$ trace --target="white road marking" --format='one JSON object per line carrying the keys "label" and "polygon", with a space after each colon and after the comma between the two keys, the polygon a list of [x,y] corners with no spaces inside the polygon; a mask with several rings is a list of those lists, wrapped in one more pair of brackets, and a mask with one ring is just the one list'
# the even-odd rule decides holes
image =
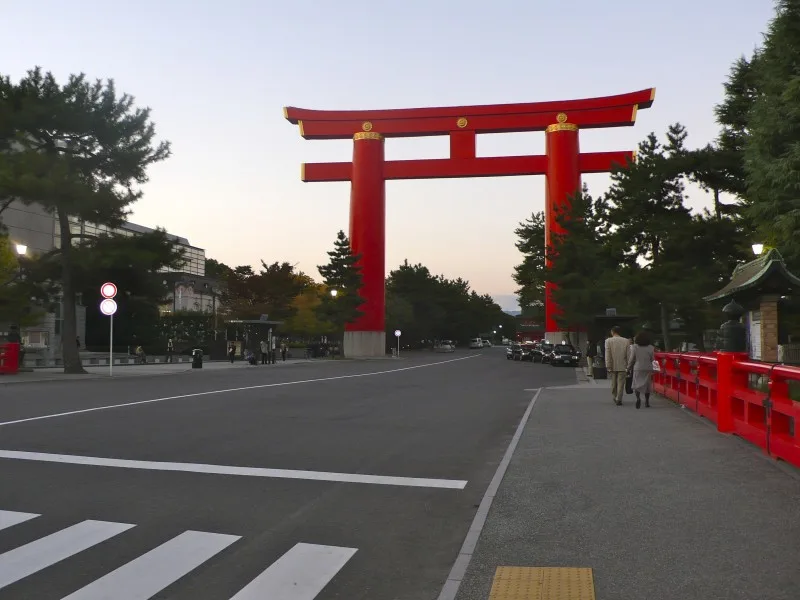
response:
{"label": "white road marking", "polygon": [[154,549],[64,598],[66,600],[147,600],[238,540],[240,536],[218,534],[193,531],[186,531]]}
{"label": "white road marking", "polygon": [[0,530],[4,529],[40,516],[37,514],[17,512],[0,510]]}
{"label": "white road marking", "polygon": [[0,589],[16,582],[28,576],[117,535],[135,526],[134,525],[121,523],[87,520],[9,551],[0,555]]}
{"label": "white road marking", "polygon": [[462,480],[437,479],[310,471],[187,463],[146,461],[70,455],[50,454],[32,452],[0,450],[0,459],[8,459],[81,465],[160,471],[174,471],[195,473],[286,479],[292,479],[414,487],[449,489],[464,489],[468,481]]}
{"label": "white road marking", "polygon": [[153,399],[83,409],[25,418],[4,422],[0,422],[0,426],[4,426],[40,420],[87,413],[118,408],[141,405],[171,400],[242,391],[303,384],[382,375],[441,365],[475,358],[480,355],[471,356],[414,366],[375,372],[337,376],[288,382],[264,384],[244,387],[193,393]]}
{"label": "white road marking", "polygon": [[313,600],[354,555],[358,549],[332,546],[327,546],[299,543],[275,562],[230,600]]}

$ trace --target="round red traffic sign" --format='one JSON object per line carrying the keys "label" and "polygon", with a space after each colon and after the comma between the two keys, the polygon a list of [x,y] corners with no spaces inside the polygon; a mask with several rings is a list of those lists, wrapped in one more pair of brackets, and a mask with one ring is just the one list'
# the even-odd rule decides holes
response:
{"label": "round red traffic sign", "polygon": [[108,282],[101,285],[101,294],[104,298],[109,299],[114,298],[117,294],[117,287],[114,283]]}

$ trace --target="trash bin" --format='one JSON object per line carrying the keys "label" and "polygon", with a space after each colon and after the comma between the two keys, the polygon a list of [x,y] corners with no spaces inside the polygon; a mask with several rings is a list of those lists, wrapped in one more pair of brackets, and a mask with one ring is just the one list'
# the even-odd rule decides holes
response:
{"label": "trash bin", "polygon": [[0,374],[17,374],[19,370],[20,344],[15,342],[9,342],[0,344]]}
{"label": "trash bin", "polygon": [[202,368],[203,364],[203,353],[202,349],[194,349],[192,353],[192,368],[197,369]]}

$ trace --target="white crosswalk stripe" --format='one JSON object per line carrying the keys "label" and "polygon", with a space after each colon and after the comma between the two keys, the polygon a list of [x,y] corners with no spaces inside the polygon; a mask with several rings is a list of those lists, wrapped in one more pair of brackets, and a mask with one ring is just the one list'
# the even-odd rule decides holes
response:
{"label": "white crosswalk stripe", "polygon": [[101,521],[87,520],[12,550],[0,555],[0,589],[95,545],[134,527],[134,525]]}
{"label": "white crosswalk stripe", "polygon": [[23,522],[30,520],[39,516],[38,514],[26,513],[0,510],[0,530],[4,529]]}
{"label": "white crosswalk stripe", "polygon": [[231,600],[313,600],[350,559],[355,553],[357,549],[331,546],[315,545],[302,543],[296,545],[232,598]]}
{"label": "white crosswalk stripe", "polygon": [[[63,598],[63,600],[147,600],[190,573],[239,540],[242,536],[196,531],[185,531]],[[230,600],[314,600],[357,552],[354,548],[298,543],[234,595]],[[0,589],[7,587],[133,528],[132,524],[87,520],[0,554]],[[39,514],[0,510],[0,531],[36,518]]]}
{"label": "white crosswalk stripe", "polygon": [[239,536],[226,535],[193,531],[187,531],[63,599],[70,600],[146,600],[185,575],[239,539]]}

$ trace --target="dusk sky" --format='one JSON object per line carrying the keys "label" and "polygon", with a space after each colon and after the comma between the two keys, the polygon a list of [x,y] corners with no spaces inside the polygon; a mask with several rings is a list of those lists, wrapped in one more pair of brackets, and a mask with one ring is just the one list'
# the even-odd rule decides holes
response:
{"label": "dusk sky", "polygon": [[[270,0],[168,0],[119,3],[95,0],[0,0],[3,30],[0,40],[0,71],[16,79],[37,64],[64,81],[70,73],[83,71],[92,78],[115,78],[119,90],[134,95],[139,105],[151,106],[159,136],[173,142],[173,157],[151,169],[143,200],[134,206],[131,221],[187,237],[210,256],[231,265],[288,260],[319,280],[316,265],[325,263],[337,231],[348,227],[349,183],[304,184],[299,179],[301,162],[350,161],[352,141],[305,141],[281,113],[284,105],[318,109],[392,108],[543,101],[610,95],[656,86],[654,107],[639,112],[635,127],[581,132],[582,151],[632,150],[651,130],[662,134],[671,122],[686,124],[691,147],[707,144],[717,133],[712,111],[733,60],[754,50],[773,13],[772,0],[673,0],[669,2],[498,0],[493,2],[433,0],[301,0],[277,2]],[[405,260],[423,263],[436,273],[468,279],[479,293],[491,293],[505,309],[515,308],[512,268],[520,259],[512,232],[518,222],[544,207],[543,177],[387,182],[387,272]],[[479,135],[478,156],[544,154],[544,133]],[[444,138],[386,140],[387,159],[447,157],[448,139]],[[608,184],[607,175],[584,176],[593,194],[602,193]],[[709,204],[702,191],[691,195],[694,208]]]}

